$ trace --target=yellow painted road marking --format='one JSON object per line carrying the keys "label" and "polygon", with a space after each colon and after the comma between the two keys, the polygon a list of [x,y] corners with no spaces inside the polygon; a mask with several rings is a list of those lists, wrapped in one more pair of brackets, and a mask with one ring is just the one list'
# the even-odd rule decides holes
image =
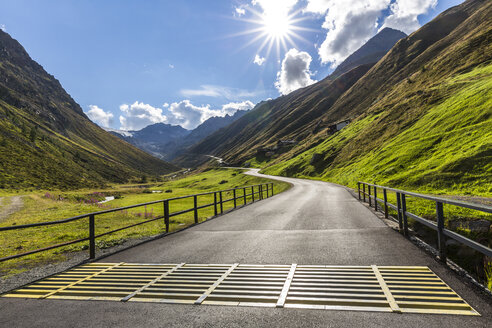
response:
{"label": "yellow painted road marking", "polygon": [[113,268],[123,264],[125,262],[120,262],[122,263],[113,264],[106,268],[83,278],[63,287],[60,288],[52,292],[47,294],[40,297],[41,299],[49,297],[55,294],[73,286],[80,282],[82,282],[90,279]]}
{"label": "yellow painted road marking", "polygon": [[401,311],[392,294],[378,269],[376,265],[371,266],[378,281],[380,285],[393,312],[400,313],[401,313]]}

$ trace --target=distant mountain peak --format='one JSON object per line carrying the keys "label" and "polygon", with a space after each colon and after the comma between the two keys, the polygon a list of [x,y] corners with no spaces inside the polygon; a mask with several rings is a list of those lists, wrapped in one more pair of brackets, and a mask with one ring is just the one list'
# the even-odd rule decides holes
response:
{"label": "distant mountain peak", "polygon": [[392,28],[386,27],[380,31],[362,46],[343,61],[330,76],[333,77],[338,77],[358,66],[368,64],[375,63],[381,59],[400,39],[407,37],[407,35],[403,32]]}

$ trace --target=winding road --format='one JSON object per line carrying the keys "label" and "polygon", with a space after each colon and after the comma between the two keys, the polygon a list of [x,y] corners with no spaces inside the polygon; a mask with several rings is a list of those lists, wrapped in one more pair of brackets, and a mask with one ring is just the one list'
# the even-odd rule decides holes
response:
{"label": "winding road", "polygon": [[470,287],[464,284],[460,278],[388,226],[342,187],[326,182],[261,175],[256,169],[246,173],[292,183],[293,188],[273,197],[237,210],[178,233],[138,246],[103,259],[102,262],[169,263],[224,263],[356,265],[391,265],[428,266],[483,316],[471,317],[444,315],[400,314],[363,312],[245,307],[173,305],[152,303],[126,303],[114,302],[0,299],[0,326],[16,326],[87,327],[91,326],[146,327],[178,326],[183,327],[256,327],[260,326],[279,327],[459,327],[487,327],[492,321],[492,306]]}

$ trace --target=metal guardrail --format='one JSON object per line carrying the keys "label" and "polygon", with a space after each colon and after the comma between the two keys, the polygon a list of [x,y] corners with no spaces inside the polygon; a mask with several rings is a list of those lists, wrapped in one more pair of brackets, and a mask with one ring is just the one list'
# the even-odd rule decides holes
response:
{"label": "metal guardrail", "polygon": [[[437,241],[439,256],[440,260],[446,263],[446,238],[450,238],[475,250],[492,259],[492,249],[474,241],[455,232],[444,228],[444,217],[443,204],[446,204],[471,209],[488,213],[492,213],[492,207],[490,206],[460,201],[431,196],[373,184],[362,182],[358,182],[358,194],[359,200],[366,202],[366,195],[370,207],[374,206],[374,210],[378,210],[378,202],[382,204],[385,217],[388,218],[388,208],[392,208],[396,211],[399,225],[399,230],[406,236],[408,236],[408,217],[409,217],[430,228],[437,231]],[[407,211],[407,204],[406,200],[407,196],[434,201],[436,205],[436,222],[431,221]],[[387,191],[396,193],[396,205],[388,202]],[[382,190],[383,195],[383,199],[378,198],[378,189]]]}
{"label": "metal guardrail", "polygon": [[[260,200],[270,197],[274,195],[273,187],[273,183],[266,183],[264,184],[252,185],[243,187],[182,196],[117,208],[84,214],[69,218],[55,221],[43,222],[30,224],[0,227],[0,232],[30,228],[51,225],[63,224],[84,219],[89,218],[88,233],[88,237],[53,245],[22,253],[0,258],[0,262],[9,260],[53,249],[86,241],[89,241],[89,258],[94,260],[96,253],[96,247],[95,242],[97,238],[126,229],[161,219],[164,219],[166,233],[169,233],[170,218],[176,216],[194,211],[194,224],[198,224],[198,210],[209,207],[214,207],[214,216],[224,213],[224,203],[233,201],[233,209],[238,208],[238,200],[242,201],[243,205],[250,203],[255,202],[255,195],[259,195],[256,200]],[[95,232],[96,216],[100,215],[158,203],[162,203],[164,215],[116,229],[96,235]],[[194,204],[192,208],[170,213],[170,202],[188,198],[193,198]],[[213,194],[214,198],[213,203],[198,206],[198,197]],[[234,197],[227,199],[223,199],[223,194],[232,191]],[[246,200],[251,195],[251,202]],[[242,193],[237,192],[242,189]]]}

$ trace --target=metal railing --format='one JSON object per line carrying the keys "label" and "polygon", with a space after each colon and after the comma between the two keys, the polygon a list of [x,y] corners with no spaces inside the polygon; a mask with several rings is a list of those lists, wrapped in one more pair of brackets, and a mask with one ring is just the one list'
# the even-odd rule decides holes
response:
{"label": "metal railing", "polygon": [[[233,206],[232,210],[239,206],[238,201],[244,205],[273,196],[273,183],[261,184],[229,189],[182,196],[117,208],[84,214],[69,218],[55,221],[44,222],[29,224],[0,227],[0,232],[45,226],[63,224],[89,218],[88,231],[88,237],[78,239],[22,253],[0,258],[0,262],[9,260],[78,243],[86,241],[89,241],[89,258],[94,259],[96,255],[96,238],[144,224],[152,222],[160,219],[164,219],[165,230],[168,234],[170,230],[170,218],[176,216],[191,212],[194,212],[194,224],[199,223],[198,210],[214,206],[214,216],[224,213],[224,203],[233,202]],[[110,213],[158,203],[162,203],[163,207],[163,215],[150,219],[96,235],[96,216]],[[175,212],[170,212],[170,201],[193,198],[193,207],[183,210]],[[198,197],[213,194],[214,202],[198,206]],[[232,191],[234,197],[227,199],[223,199],[223,194]],[[252,200],[247,202],[250,195]],[[257,194],[257,199],[254,198]]]}
{"label": "metal railing", "polygon": [[[437,232],[437,243],[440,260],[446,263],[446,238],[450,238],[475,250],[488,257],[492,257],[492,249],[459,234],[444,227],[444,216],[443,205],[447,204],[479,211],[487,213],[492,213],[492,207],[484,205],[454,200],[426,195],[378,185],[362,182],[358,182],[358,194],[359,200],[366,202],[366,195],[370,207],[374,206],[374,210],[378,210],[378,202],[382,204],[385,218],[388,218],[388,208],[391,208],[397,212],[397,217],[400,231],[405,236],[409,236],[408,227],[408,218],[411,218]],[[407,196],[429,200],[435,202],[436,206],[436,222],[431,221],[407,211]],[[388,202],[388,191],[396,194],[396,205]],[[382,190],[383,199],[378,198],[378,189]]]}

